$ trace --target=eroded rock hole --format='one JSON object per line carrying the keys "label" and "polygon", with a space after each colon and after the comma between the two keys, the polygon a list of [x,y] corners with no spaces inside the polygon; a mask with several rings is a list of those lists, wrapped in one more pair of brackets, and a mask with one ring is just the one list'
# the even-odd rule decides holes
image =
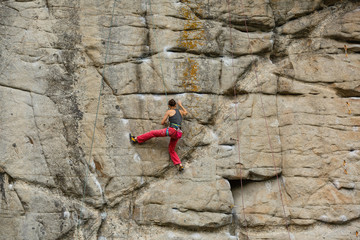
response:
{"label": "eroded rock hole", "polygon": [[241,199],[241,189],[245,187],[248,183],[254,182],[255,181],[245,179],[239,180],[241,179],[237,179],[235,180],[228,180],[230,184],[232,195],[234,200],[234,204],[232,207],[232,220],[231,222],[229,231],[232,236],[235,236],[237,227],[238,226],[240,225],[239,214],[239,209],[243,208],[242,207],[242,206],[238,204]]}

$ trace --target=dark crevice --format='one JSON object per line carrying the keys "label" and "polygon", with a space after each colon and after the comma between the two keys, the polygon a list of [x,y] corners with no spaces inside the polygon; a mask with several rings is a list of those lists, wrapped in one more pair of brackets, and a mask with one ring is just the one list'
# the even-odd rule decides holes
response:
{"label": "dark crevice", "polygon": [[12,89],[26,92],[30,93],[34,93],[40,95],[45,95],[39,92],[34,92],[33,90],[27,89],[21,87],[11,86],[1,83],[0,82],[0,87],[8,88]]}
{"label": "dark crevice", "polygon": [[5,172],[0,172],[0,185],[1,199],[7,204],[6,194],[4,184],[5,186]]}
{"label": "dark crevice", "polygon": [[[301,96],[305,94],[300,93],[285,91],[285,90],[283,91],[279,91],[278,90],[277,95],[287,96],[291,95],[289,96]],[[315,94],[310,94],[313,95],[318,95],[318,93],[313,93]]]}
{"label": "dark crevice", "polygon": [[223,59],[220,59],[220,70],[218,79],[219,89],[222,89],[222,79],[223,65]]}
{"label": "dark crevice", "polygon": [[147,33],[146,34],[144,44],[146,46],[143,53],[141,54],[140,59],[142,59],[147,58],[151,56],[151,46],[150,38],[151,40],[150,33],[150,29],[149,22],[147,18],[148,13],[147,8],[142,17],[144,18],[145,22],[145,28],[149,30],[145,32]]}
{"label": "dark crevice", "polygon": [[162,92],[157,93],[141,92],[128,93],[120,94],[116,95],[120,97],[123,96],[129,96],[133,95],[135,96],[142,95],[155,97],[158,96],[163,96],[172,95],[174,96],[182,94],[192,94],[203,95],[201,94],[208,95],[217,96],[221,95],[221,94],[210,92],[205,92],[207,91],[201,92],[192,91],[176,92],[170,91],[166,93]]}
{"label": "dark crevice", "polygon": [[335,35],[329,36],[329,40],[330,39],[341,42],[345,42],[349,44],[360,44],[360,39],[348,37],[343,36],[339,34],[340,35]]}
{"label": "dark crevice", "polygon": [[51,10],[51,7],[49,3],[49,0],[45,0],[45,5],[49,12],[50,14]]}
{"label": "dark crevice", "polygon": [[335,88],[336,92],[336,95],[342,98],[359,97],[360,97],[360,92],[352,89],[347,89]]}
{"label": "dark crevice", "polygon": [[[168,228],[172,230],[176,229],[184,231],[199,233],[200,232],[213,233],[217,233],[226,227],[227,229],[230,223],[230,222],[225,225],[216,225],[216,223],[211,224],[211,226],[205,226],[189,225],[185,226],[174,223],[168,222],[170,223],[160,223],[157,221],[153,221],[152,223],[148,223],[140,224],[142,223],[137,223],[138,225],[151,226],[160,226],[163,228]],[[175,238],[178,239],[180,238]]]}
{"label": "dark crevice", "polygon": [[246,95],[250,94],[250,93],[244,90],[241,90],[235,89],[235,91],[233,87],[230,88],[224,91],[221,95],[224,96],[228,96],[232,97],[237,96]]}
{"label": "dark crevice", "polygon": [[165,17],[171,17],[176,19],[185,20],[189,20],[187,18],[175,15],[169,15],[165,14]]}
{"label": "dark crevice", "polygon": [[[19,13],[21,11],[16,8],[15,7],[4,4],[1,4],[4,6],[13,10],[14,10]],[[1,3],[3,2],[2,0]]]}
{"label": "dark crevice", "polygon": [[340,1],[338,0],[324,0],[323,4],[325,4],[327,6],[331,6],[337,3],[338,2]]}
{"label": "dark crevice", "polygon": [[[270,181],[278,181],[278,178],[282,186],[283,185],[282,182],[281,177],[282,179],[282,175],[283,174],[279,173],[276,175],[265,178],[261,180],[252,180],[251,177],[252,177],[250,172],[249,177],[248,175],[246,179],[243,178],[242,180],[238,179],[233,180],[231,179],[227,179],[229,182],[231,188],[231,192],[234,193],[235,190],[237,190],[241,189],[242,186],[243,188],[252,183]],[[281,169],[279,166],[277,169]],[[278,189],[275,190],[278,191]],[[251,173],[253,174],[255,173]],[[256,175],[252,175],[254,176]],[[258,176],[257,174],[256,176]],[[234,198],[234,195],[233,196]]]}
{"label": "dark crevice", "polygon": [[173,47],[172,47],[168,49],[166,49],[166,52],[181,53],[186,53],[187,49],[185,47],[175,46]]}
{"label": "dark crevice", "polygon": [[244,187],[244,186],[254,182],[260,182],[258,181],[251,180],[247,179],[245,179],[239,180],[241,179],[233,180],[228,179],[228,180],[230,184],[232,194],[233,193],[235,189],[240,189],[238,188]]}

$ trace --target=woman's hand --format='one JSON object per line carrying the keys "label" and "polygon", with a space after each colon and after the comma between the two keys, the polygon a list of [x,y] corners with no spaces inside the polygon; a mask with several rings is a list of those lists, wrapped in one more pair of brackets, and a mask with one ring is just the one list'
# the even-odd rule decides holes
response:
{"label": "woman's hand", "polygon": [[181,109],[180,112],[182,116],[184,116],[188,114],[187,110],[183,107],[181,102],[179,99],[178,104]]}

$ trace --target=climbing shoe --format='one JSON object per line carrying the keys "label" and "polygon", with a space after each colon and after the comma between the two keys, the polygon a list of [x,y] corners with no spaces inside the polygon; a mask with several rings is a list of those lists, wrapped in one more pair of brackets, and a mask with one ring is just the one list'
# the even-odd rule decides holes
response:
{"label": "climbing shoe", "polygon": [[183,165],[182,164],[178,164],[177,167],[179,172],[183,171],[184,169]]}
{"label": "climbing shoe", "polygon": [[136,137],[134,136],[130,133],[129,135],[130,141],[132,144],[138,143],[137,142]]}

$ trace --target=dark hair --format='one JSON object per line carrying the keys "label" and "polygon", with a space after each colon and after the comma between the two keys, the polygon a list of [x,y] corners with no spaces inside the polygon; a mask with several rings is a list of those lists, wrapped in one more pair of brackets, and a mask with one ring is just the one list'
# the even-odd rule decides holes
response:
{"label": "dark hair", "polygon": [[176,101],[173,99],[172,99],[168,101],[168,105],[172,107],[175,106],[176,106]]}

